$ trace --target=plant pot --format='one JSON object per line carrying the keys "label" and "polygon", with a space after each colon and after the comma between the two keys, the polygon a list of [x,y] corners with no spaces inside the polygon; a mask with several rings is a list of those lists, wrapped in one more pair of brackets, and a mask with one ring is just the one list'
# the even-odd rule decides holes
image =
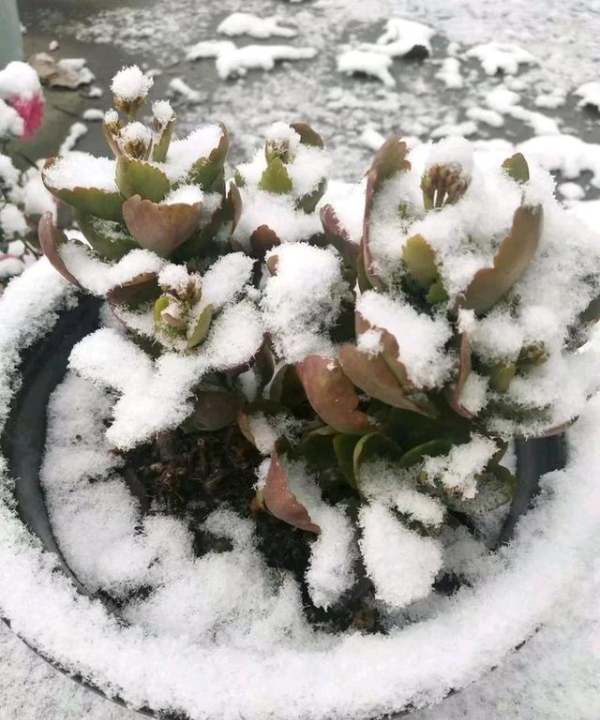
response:
{"label": "plant pot", "polygon": [[[51,394],[64,377],[70,352],[74,344],[97,327],[100,302],[90,297],[82,297],[77,307],[63,312],[51,333],[24,352],[21,367],[22,387],[14,399],[9,419],[2,436],[2,449],[7,457],[10,474],[16,479],[15,494],[19,515],[31,533],[38,538],[44,550],[57,556],[62,570],[74,583],[79,593],[90,596],[65,561],[53,534],[44,499],[39,477],[46,439],[46,407]],[[530,507],[538,491],[540,477],[546,473],[564,466],[566,459],[564,438],[560,436],[520,442],[516,444],[517,460],[518,490],[500,536],[500,543],[509,543],[517,521]],[[82,684],[106,697],[105,692],[95,685],[82,679],[82,674],[67,670],[46,653],[34,647],[35,651],[59,670],[68,674]],[[153,711],[141,709],[143,714],[156,715]],[[110,697],[121,704],[126,704],[121,698]]]}

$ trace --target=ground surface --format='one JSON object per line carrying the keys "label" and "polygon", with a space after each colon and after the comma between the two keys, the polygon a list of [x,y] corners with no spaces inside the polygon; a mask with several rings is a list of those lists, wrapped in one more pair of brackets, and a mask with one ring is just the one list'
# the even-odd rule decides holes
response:
{"label": "ground surface", "polygon": [[[448,91],[436,75],[452,41],[464,47],[489,40],[516,42],[541,59],[541,64],[519,74],[521,104],[557,120],[563,133],[572,133],[592,142],[600,142],[598,116],[580,110],[572,92],[581,82],[596,79],[600,58],[597,39],[600,28],[600,4],[594,0],[564,2],[516,0],[483,3],[478,0],[313,0],[292,4],[275,0],[247,0],[243,10],[266,16],[276,14],[297,24],[299,35],[290,44],[314,46],[320,52],[314,60],[291,63],[270,73],[251,72],[245,79],[220,81],[211,60],[184,62],[185,47],[200,40],[217,38],[215,29],[221,19],[240,7],[236,1],[168,0],[130,0],[126,3],[109,0],[24,0],[20,2],[27,52],[46,50],[51,40],[59,40],[61,57],[85,56],[100,85],[106,87],[110,77],[123,63],[139,62],[162,71],[156,81],[158,91],[164,90],[172,78],[180,77],[201,94],[199,103],[179,103],[179,112],[186,126],[205,119],[222,119],[232,131],[236,158],[246,156],[263,128],[276,119],[308,119],[323,135],[336,156],[336,176],[360,177],[371,153],[360,136],[368,125],[384,135],[393,130],[425,138],[440,125],[465,122],[469,107],[485,105],[485,96],[502,80],[484,75],[475,59],[463,63],[464,87]],[[600,716],[600,564],[592,556],[582,569],[582,583],[564,606],[529,643],[500,668],[435,709],[414,713],[415,720],[597,720]],[[0,720],[133,720],[134,714],[108,703],[49,668],[5,628],[0,626]],[[433,57],[423,63],[395,61],[392,71],[397,83],[393,90],[365,78],[348,79],[336,73],[335,60],[341,46],[354,40],[373,41],[381,32],[386,19],[395,15],[425,22],[437,29]],[[107,108],[108,98],[88,99],[84,90],[50,92],[48,122],[36,145],[19,148],[29,158],[51,154],[86,107]],[[503,137],[517,142],[533,135],[531,125],[509,117],[500,128],[478,123],[472,138]],[[535,98],[556,88],[564,90],[566,102],[555,110],[536,107]],[[99,124],[89,123],[89,131],[77,147],[81,149],[101,150]],[[578,179],[589,199],[599,195],[585,174]],[[241,38],[237,43],[282,41],[257,41]]]}

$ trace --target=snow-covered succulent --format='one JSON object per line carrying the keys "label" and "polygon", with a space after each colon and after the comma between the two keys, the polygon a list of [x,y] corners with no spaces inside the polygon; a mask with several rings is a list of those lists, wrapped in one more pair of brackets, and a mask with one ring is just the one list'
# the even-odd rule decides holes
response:
{"label": "snow-covered succulent", "polygon": [[151,84],[139,69],[127,68],[114,79],[115,109],[105,114],[104,131],[115,160],[76,153],[47,161],[43,176],[48,189],[73,208],[88,245],[66,239],[46,215],[40,223],[40,242],[50,261],[68,280],[106,298],[116,320],[83,340],[72,352],[71,368],[85,378],[119,391],[106,438],[124,453],[145,442],[164,442],[164,433],[203,434],[227,430],[233,453],[250,454],[258,482],[251,512],[261,510],[319,539],[311,544],[305,579],[312,602],[323,609],[336,605],[365,573],[375,586],[364,602],[398,609],[427,596],[444,571],[444,532],[460,524],[479,529],[490,547],[497,537],[489,528],[488,516],[507,511],[517,481],[502,459],[514,438],[555,433],[579,415],[593,387],[581,347],[589,339],[595,299],[600,295],[600,254],[595,243],[554,200],[551,176],[517,154],[496,165],[478,162],[468,141],[453,139],[415,149],[414,158],[400,138],[390,138],[376,154],[363,186],[326,188],[330,164],[319,135],[307,125],[277,123],[268,130],[265,146],[226,183],[227,130],[221,125],[204,126],[181,141],[174,138],[175,115],[167,102],[154,103],[151,127],[136,120]]}

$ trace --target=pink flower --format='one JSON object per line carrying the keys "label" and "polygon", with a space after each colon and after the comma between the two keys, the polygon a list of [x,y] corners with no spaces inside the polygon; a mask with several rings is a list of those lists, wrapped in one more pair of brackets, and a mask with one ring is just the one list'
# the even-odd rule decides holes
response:
{"label": "pink flower", "polygon": [[33,94],[30,98],[26,99],[17,95],[12,96],[9,100],[9,102],[22,118],[24,122],[24,128],[21,136],[24,140],[30,138],[35,134],[42,124],[44,112],[44,98],[42,92]]}

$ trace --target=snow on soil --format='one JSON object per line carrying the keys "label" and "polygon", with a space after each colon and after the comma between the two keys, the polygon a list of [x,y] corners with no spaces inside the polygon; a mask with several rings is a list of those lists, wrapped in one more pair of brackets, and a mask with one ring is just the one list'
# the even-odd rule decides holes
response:
{"label": "snow on soil", "polygon": [[[107,408],[101,392],[71,376],[53,397],[51,430],[54,454],[43,470],[59,533],[74,533],[72,508],[81,496],[89,509],[87,533],[77,533],[77,542],[64,543],[72,558],[105,584],[126,589],[140,571],[158,585],[154,594],[133,603],[125,615],[140,628],[154,627],[154,635],[116,626],[97,604],[71,600],[72,589],[41,560],[22,532],[18,520],[4,502],[6,490],[1,493],[0,566],[11,573],[12,583],[0,585],[0,600],[17,630],[69,665],[72,661],[92,669],[95,682],[109,681],[137,702],[170,702],[195,714],[228,717],[232,707],[252,718],[264,717],[265,710],[287,717],[302,717],[308,702],[318,716],[347,717],[358,709],[367,714],[396,708],[410,686],[418,691],[421,703],[446,689],[473,680],[508,652],[508,665],[499,670],[511,677],[510,649],[544,620],[551,621],[521,651],[536,659],[556,643],[572,643],[574,625],[565,628],[561,603],[580,602],[582,578],[598,527],[600,507],[595,466],[600,407],[596,399],[570,432],[571,459],[568,469],[546,476],[542,500],[521,524],[514,546],[505,550],[499,563],[485,564],[475,590],[464,589],[451,601],[442,602],[434,616],[386,638],[349,635],[335,641],[308,630],[297,611],[301,603],[293,584],[284,580],[274,585],[256,555],[247,523],[224,510],[211,514],[206,530],[232,539],[232,551],[193,560],[186,531],[165,518],[148,517],[142,532],[137,532],[135,501],[114,502],[118,459],[98,443],[98,427]],[[63,300],[65,284],[43,261],[11,284],[0,302],[0,357],[6,366],[2,378],[10,379],[17,348],[52,323],[52,312]],[[383,599],[394,599],[401,586],[380,572],[379,555],[366,551]],[[571,681],[583,690],[581,718],[595,702],[585,665]],[[241,693],[226,680],[232,672],[239,678],[252,667],[253,682]],[[476,709],[480,698],[474,687],[449,701],[459,708],[470,699]],[[239,580],[236,593],[225,593],[217,580],[225,573]],[[580,651],[597,664],[597,651],[589,634]],[[549,718],[555,707],[535,695],[525,706],[550,707]],[[11,394],[5,383],[0,394],[4,412]],[[367,663],[373,670],[374,683],[367,682],[363,670]],[[275,688],[266,680],[277,666],[278,682]],[[437,561],[432,545],[426,555],[432,569]],[[57,616],[64,618],[67,633],[58,632]],[[193,578],[199,575],[207,580],[200,592]],[[44,605],[24,601],[43,593]],[[544,662],[555,667],[559,661],[551,652]],[[83,412],[72,413],[72,398],[76,398]],[[514,707],[508,696],[502,708],[504,713]],[[80,472],[98,482],[81,482]],[[169,688],[155,681],[165,674]],[[430,686],[432,665],[438,679]],[[183,655],[172,651],[174,638]],[[419,595],[419,585],[412,586],[413,598]],[[482,684],[496,682],[494,672]],[[587,575],[587,584],[597,581],[594,574]],[[124,520],[132,530],[123,536]],[[203,644],[208,635],[216,646]],[[79,434],[81,446],[71,442]]]}

